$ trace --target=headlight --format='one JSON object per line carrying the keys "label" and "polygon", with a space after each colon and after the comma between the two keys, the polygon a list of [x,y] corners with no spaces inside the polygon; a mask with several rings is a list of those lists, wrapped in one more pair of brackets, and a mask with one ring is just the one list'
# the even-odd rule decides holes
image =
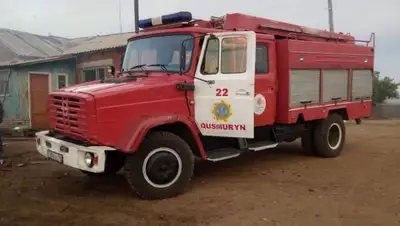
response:
{"label": "headlight", "polygon": [[85,159],[84,157],[85,162],[88,167],[93,167],[94,163],[94,157],[93,153],[87,152],[85,154]]}

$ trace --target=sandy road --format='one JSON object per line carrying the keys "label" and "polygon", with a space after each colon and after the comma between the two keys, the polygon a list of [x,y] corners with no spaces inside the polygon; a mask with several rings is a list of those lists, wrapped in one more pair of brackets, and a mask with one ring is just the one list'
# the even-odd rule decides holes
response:
{"label": "sandy road", "polygon": [[[6,151],[13,160],[14,164],[12,171],[0,172],[0,225],[40,225],[44,226],[57,225],[197,225],[290,225],[319,226],[342,225],[361,226],[374,225],[389,226],[400,225],[400,121],[368,121],[359,126],[348,124],[347,145],[342,156],[335,159],[321,159],[301,155],[298,143],[284,145],[277,149],[256,153],[219,163],[203,163],[196,166],[196,172],[190,189],[186,194],[173,199],[158,201],[143,201],[132,195],[121,175],[107,180],[92,180],[75,171],[56,163],[45,161],[35,152],[33,141],[10,141]],[[21,163],[27,163],[21,167],[16,166]]]}

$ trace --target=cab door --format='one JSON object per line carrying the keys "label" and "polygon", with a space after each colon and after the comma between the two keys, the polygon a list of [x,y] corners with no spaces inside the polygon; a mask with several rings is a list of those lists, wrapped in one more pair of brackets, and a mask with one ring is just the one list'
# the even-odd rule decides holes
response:
{"label": "cab door", "polygon": [[194,79],[195,91],[194,89],[195,120],[199,128],[202,135],[209,136],[225,137],[254,138],[254,104],[255,78],[256,34],[252,31],[240,31],[238,32],[224,32],[212,34],[205,37],[195,75],[198,79]]}
{"label": "cab door", "polygon": [[274,125],[276,117],[277,80],[276,75],[277,75],[275,51],[275,41],[268,38],[263,38],[264,35],[257,36],[256,53],[256,62],[255,79],[256,83],[255,88],[255,104],[254,108],[255,118],[255,127],[270,125]]}

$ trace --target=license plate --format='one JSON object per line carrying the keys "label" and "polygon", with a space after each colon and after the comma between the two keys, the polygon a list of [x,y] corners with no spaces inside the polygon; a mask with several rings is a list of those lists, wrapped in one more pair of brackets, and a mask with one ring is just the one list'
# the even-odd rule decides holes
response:
{"label": "license plate", "polygon": [[60,163],[63,163],[63,157],[62,155],[48,150],[48,151],[47,155],[49,159],[56,161]]}

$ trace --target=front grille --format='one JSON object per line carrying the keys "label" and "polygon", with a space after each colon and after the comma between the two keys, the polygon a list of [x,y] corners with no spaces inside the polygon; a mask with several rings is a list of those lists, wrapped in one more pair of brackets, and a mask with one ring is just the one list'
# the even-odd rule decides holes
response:
{"label": "front grille", "polygon": [[86,100],[81,98],[64,96],[58,95],[53,95],[50,99],[50,104],[51,120],[52,128],[56,131],[60,133],[70,135],[79,138],[84,138],[87,134],[88,129],[87,110],[86,108],[87,106]]}

